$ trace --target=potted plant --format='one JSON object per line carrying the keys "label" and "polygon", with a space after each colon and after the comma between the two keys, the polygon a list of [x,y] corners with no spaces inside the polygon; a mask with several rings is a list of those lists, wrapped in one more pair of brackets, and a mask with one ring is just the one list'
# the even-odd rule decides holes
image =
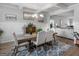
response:
{"label": "potted plant", "polygon": [[36,32],[39,32],[43,30],[40,28],[36,30],[38,31]]}
{"label": "potted plant", "polygon": [[0,30],[0,37],[2,35],[3,31],[4,30]]}
{"label": "potted plant", "polygon": [[32,27],[33,25],[34,24],[30,23],[29,22],[28,27]]}

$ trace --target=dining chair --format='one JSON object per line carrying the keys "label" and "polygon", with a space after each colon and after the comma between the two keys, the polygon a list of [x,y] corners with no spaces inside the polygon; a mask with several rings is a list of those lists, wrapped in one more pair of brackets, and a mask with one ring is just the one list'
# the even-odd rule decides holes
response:
{"label": "dining chair", "polygon": [[54,42],[53,33],[53,31],[46,31],[46,36],[45,43],[44,48],[45,46],[45,50],[49,50],[50,48],[49,47],[53,48],[52,47],[54,46],[52,46]]}
{"label": "dining chair", "polygon": [[45,31],[41,31],[37,33],[36,41],[32,41],[35,46],[35,49],[37,52],[38,55],[38,47],[44,45],[45,44],[46,36],[46,32]]}
{"label": "dining chair", "polygon": [[54,40],[53,35],[53,31],[47,31],[46,34],[46,41],[44,42],[49,42]]}
{"label": "dining chair", "polygon": [[20,40],[25,39],[22,37],[17,37],[16,33],[14,32],[13,31],[14,43],[14,47],[15,45],[14,49],[14,53],[15,55],[20,51],[17,49],[24,46],[27,47],[29,43],[27,42],[21,42],[21,43],[17,41]]}
{"label": "dining chair", "polygon": [[75,32],[74,33],[74,44],[78,46],[79,46],[79,33]]}
{"label": "dining chair", "polygon": [[38,46],[45,43],[46,36],[46,32],[44,31],[39,32],[37,34],[36,41],[31,41],[37,46]]}

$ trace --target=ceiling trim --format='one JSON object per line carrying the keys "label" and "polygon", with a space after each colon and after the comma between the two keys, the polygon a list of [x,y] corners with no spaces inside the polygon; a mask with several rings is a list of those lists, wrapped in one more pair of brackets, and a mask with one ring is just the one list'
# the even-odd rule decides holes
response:
{"label": "ceiling trim", "polygon": [[79,5],[79,4],[76,4],[71,6],[67,9],[60,9],[54,12],[48,13],[51,15],[55,15],[62,14],[62,13],[70,11],[75,9],[75,6]]}
{"label": "ceiling trim", "polygon": [[45,10],[54,6],[56,6],[57,3],[53,3],[55,4],[50,4],[45,6],[45,7],[40,10],[39,10],[35,13],[39,13]]}

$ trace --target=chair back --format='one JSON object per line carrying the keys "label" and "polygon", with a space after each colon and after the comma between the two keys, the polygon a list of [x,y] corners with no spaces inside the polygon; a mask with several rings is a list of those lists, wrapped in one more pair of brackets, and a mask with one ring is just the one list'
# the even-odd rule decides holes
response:
{"label": "chair back", "polygon": [[48,42],[53,40],[53,31],[47,31],[46,34],[46,41],[44,42]]}
{"label": "chair back", "polygon": [[41,31],[37,33],[37,40],[36,38],[37,42],[36,40],[38,46],[39,45],[46,43],[45,42],[46,36],[46,32],[45,31]]}
{"label": "chair back", "polygon": [[15,46],[19,46],[18,45],[17,37],[14,31],[13,34]]}

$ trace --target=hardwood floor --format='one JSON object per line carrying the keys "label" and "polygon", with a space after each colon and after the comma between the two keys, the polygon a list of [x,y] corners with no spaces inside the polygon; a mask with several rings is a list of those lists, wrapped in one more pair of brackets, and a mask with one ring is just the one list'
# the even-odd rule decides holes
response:
{"label": "hardwood floor", "polygon": [[13,47],[14,48],[13,42],[8,42],[10,43],[0,44],[0,56],[6,56],[7,53],[8,55],[11,51]]}
{"label": "hardwood floor", "polygon": [[[13,48],[14,47],[13,42],[9,42],[11,43],[0,44],[0,56],[4,56],[2,55],[6,56],[6,54],[10,53]],[[64,53],[64,56],[78,56],[79,54],[79,47],[76,46],[75,48],[69,50]],[[56,40],[66,43],[66,44],[70,44],[74,46],[73,42],[74,41],[66,38],[56,36]]]}
{"label": "hardwood floor", "polygon": [[[79,56],[79,47],[75,45],[76,47],[65,52],[64,55],[65,56]],[[56,35],[56,40],[58,40],[67,44],[73,45],[74,47],[73,40],[70,39],[57,36]]]}

